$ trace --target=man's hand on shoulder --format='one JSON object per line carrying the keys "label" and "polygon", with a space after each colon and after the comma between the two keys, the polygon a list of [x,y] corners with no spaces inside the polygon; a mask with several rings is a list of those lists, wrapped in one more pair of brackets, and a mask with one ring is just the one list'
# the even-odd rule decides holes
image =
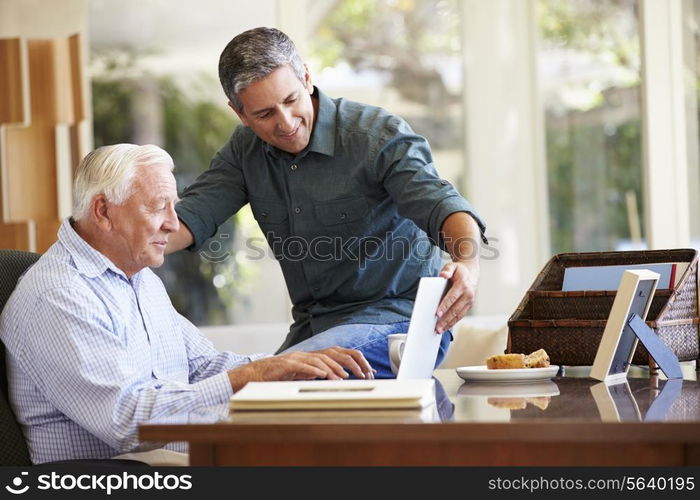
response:
{"label": "man's hand on shoulder", "polygon": [[445,296],[438,307],[437,315],[439,319],[436,328],[437,333],[442,333],[455,325],[471,308],[475,299],[479,275],[479,269],[478,260],[465,262],[458,261],[446,264],[440,272],[439,276],[446,278],[450,281],[450,286]]}
{"label": "man's hand on shoulder", "polygon": [[179,227],[177,231],[169,235],[165,251],[166,255],[186,248],[190,246],[194,243],[194,238],[190,230],[184,223],[180,222]]}
{"label": "man's hand on shoulder", "polygon": [[346,369],[353,373],[358,379],[374,379],[374,371],[360,351],[339,347],[331,347],[325,349],[309,352],[297,351],[261,359],[242,366],[229,371],[229,377],[234,391],[239,391],[247,382],[256,381],[323,379],[338,380],[348,378]]}

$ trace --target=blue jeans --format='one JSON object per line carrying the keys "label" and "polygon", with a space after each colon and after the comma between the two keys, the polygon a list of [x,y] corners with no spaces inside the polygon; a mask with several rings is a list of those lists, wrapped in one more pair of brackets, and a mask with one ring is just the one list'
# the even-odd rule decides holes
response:
{"label": "blue jeans", "polygon": [[[387,336],[394,333],[407,333],[409,325],[409,321],[389,324],[361,324],[363,323],[341,325],[331,328],[293,346],[282,352],[305,351],[312,351],[334,346],[338,346],[360,350],[372,367],[377,370],[375,378],[394,378],[395,376],[391,371],[389,361]],[[443,334],[435,366],[439,365],[447,353],[452,337],[451,331],[447,331]]]}

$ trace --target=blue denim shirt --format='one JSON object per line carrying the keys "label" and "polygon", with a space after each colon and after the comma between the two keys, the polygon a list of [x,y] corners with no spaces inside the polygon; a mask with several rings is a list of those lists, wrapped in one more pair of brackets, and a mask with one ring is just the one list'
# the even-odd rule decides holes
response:
{"label": "blue denim shirt", "polygon": [[436,275],[441,267],[439,230],[449,214],[461,211],[469,213],[477,220],[483,234],[485,226],[471,206],[450,183],[438,177],[429,145],[423,137],[416,135],[404,120],[380,108],[341,99],[331,99],[319,90],[314,90],[319,101],[318,114],[309,145],[297,155],[286,153],[260,140],[249,128],[240,126],[212,160],[209,168],[185,189],[176,208],[178,215],[194,235],[196,250],[216,232],[218,226],[248,203],[282,269],[292,303],[293,324],[281,350],[334,326],[349,323],[393,323],[410,318],[419,277]]}

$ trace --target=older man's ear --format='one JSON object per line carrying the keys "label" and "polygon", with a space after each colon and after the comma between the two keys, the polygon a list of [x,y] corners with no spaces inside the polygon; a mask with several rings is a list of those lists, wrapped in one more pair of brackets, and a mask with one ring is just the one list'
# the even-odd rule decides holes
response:
{"label": "older man's ear", "polygon": [[98,228],[103,231],[109,231],[112,227],[109,210],[109,205],[104,194],[99,194],[94,197],[90,208],[89,217]]}

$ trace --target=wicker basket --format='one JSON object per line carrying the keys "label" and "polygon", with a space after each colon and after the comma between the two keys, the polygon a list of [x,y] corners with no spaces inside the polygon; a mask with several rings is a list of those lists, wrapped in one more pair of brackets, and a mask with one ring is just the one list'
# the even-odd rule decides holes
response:
{"label": "wicker basket", "polygon": [[[647,323],[655,332],[673,351],[681,361],[697,360],[700,355],[698,333],[698,253],[692,249],[664,250],[560,254],[553,257],[541,271],[508,322],[509,332],[507,352],[520,352],[527,353],[542,348],[547,351],[553,364],[574,366],[579,365],[592,365],[615,297],[616,291],[561,291],[564,273],[566,267],[645,264],[669,262],[689,262],[688,266],[673,289],[657,289],[647,316]],[[646,349],[639,343],[633,359],[633,364],[651,364]]]}

